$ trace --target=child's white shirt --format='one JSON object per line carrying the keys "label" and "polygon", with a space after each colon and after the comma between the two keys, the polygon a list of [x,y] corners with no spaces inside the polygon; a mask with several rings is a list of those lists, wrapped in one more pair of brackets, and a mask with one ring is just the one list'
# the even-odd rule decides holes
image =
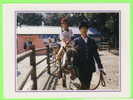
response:
{"label": "child's white shirt", "polygon": [[[71,29],[67,30],[69,31],[62,31],[60,34],[60,40],[69,41],[70,41],[72,36],[73,36],[73,33]],[[61,44],[63,46],[66,44],[62,41]]]}

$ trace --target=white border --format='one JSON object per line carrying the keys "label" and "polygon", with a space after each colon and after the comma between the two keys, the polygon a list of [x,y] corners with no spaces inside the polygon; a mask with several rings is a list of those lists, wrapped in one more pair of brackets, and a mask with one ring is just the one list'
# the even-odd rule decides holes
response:
{"label": "white border", "polygon": [[[7,98],[49,98],[47,97],[54,98],[74,97],[129,97],[130,95],[130,74],[129,55],[129,30],[129,4],[124,4],[126,3],[120,4],[116,4],[112,3],[110,4],[104,3],[96,4],[98,3],[92,4],[94,3],[89,4],[85,4],[81,3],[83,4],[6,4],[3,6],[4,17],[3,15],[4,21],[4,79],[4,96]],[[15,92],[15,76],[14,78],[15,69],[14,71],[15,65],[15,59],[13,59],[15,54],[15,22],[15,11],[78,11],[76,10],[81,11],[99,11],[103,10],[104,11],[106,10],[121,11],[121,31],[120,29],[121,35],[121,49],[121,74],[121,92]]]}

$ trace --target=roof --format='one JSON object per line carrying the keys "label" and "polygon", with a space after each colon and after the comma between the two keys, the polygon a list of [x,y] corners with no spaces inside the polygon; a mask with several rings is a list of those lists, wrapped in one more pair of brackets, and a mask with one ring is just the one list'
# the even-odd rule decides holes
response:
{"label": "roof", "polygon": [[[17,27],[16,32],[18,34],[60,34],[61,30],[61,28],[57,26],[20,26],[22,27]],[[80,33],[78,27],[70,27],[70,30],[71,28],[74,34],[79,34]],[[88,29],[88,33],[91,34],[96,34],[94,33],[89,30]]]}

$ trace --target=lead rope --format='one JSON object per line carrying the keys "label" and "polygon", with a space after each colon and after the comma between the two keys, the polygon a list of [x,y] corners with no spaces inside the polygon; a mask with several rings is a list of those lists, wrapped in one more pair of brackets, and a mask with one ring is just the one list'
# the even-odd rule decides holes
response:
{"label": "lead rope", "polygon": [[97,89],[100,85],[101,84],[104,88],[106,85],[106,83],[104,79],[103,75],[107,75],[106,74],[104,71],[100,71],[100,75],[98,84],[93,88],[88,90],[93,90]]}
{"label": "lead rope", "polygon": [[[100,74],[98,84],[94,87],[88,90],[93,90],[97,89],[100,85],[101,84],[104,88],[106,85],[106,83],[104,79],[103,75],[106,75],[106,73],[102,71],[100,71]],[[72,80],[70,78],[69,87],[71,89],[72,89],[71,85],[73,84]],[[79,87],[80,86],[76,87],[79,88]]]}

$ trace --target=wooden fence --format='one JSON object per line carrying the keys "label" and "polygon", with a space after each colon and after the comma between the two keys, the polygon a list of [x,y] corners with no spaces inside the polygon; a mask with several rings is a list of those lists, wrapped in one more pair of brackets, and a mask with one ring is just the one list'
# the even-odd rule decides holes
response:
{"label": "wooden fence", "polygon": [[[50,51],[49,46],[47,46],[44,48],[35,49],[35,47],[36,46],[32,45],[30,50],[29,50],[24,53],[18,55],[17,58],[17,63],[21,62],[22,61],[27,57],[30,57],[30,64],[32,67],[24,79],[21,84],[18,88],[18,90],[22,90],[24,87],[29,77],[31,76],[31,80],[33,81],[32,90],[37,90],[38,89],[37,86],[37,79],[36,66],[43,62],[43,61],[47,60],[47,68],[48,74],[53,75],[50,70]],[[46,50],[47,51],[46,56],[45,58],[36,63],[36,53],[40,51],[43,51],[41,50]],[[38,75],[40,78],[41,74],[43,73],[40,73],[40,75]]]}

